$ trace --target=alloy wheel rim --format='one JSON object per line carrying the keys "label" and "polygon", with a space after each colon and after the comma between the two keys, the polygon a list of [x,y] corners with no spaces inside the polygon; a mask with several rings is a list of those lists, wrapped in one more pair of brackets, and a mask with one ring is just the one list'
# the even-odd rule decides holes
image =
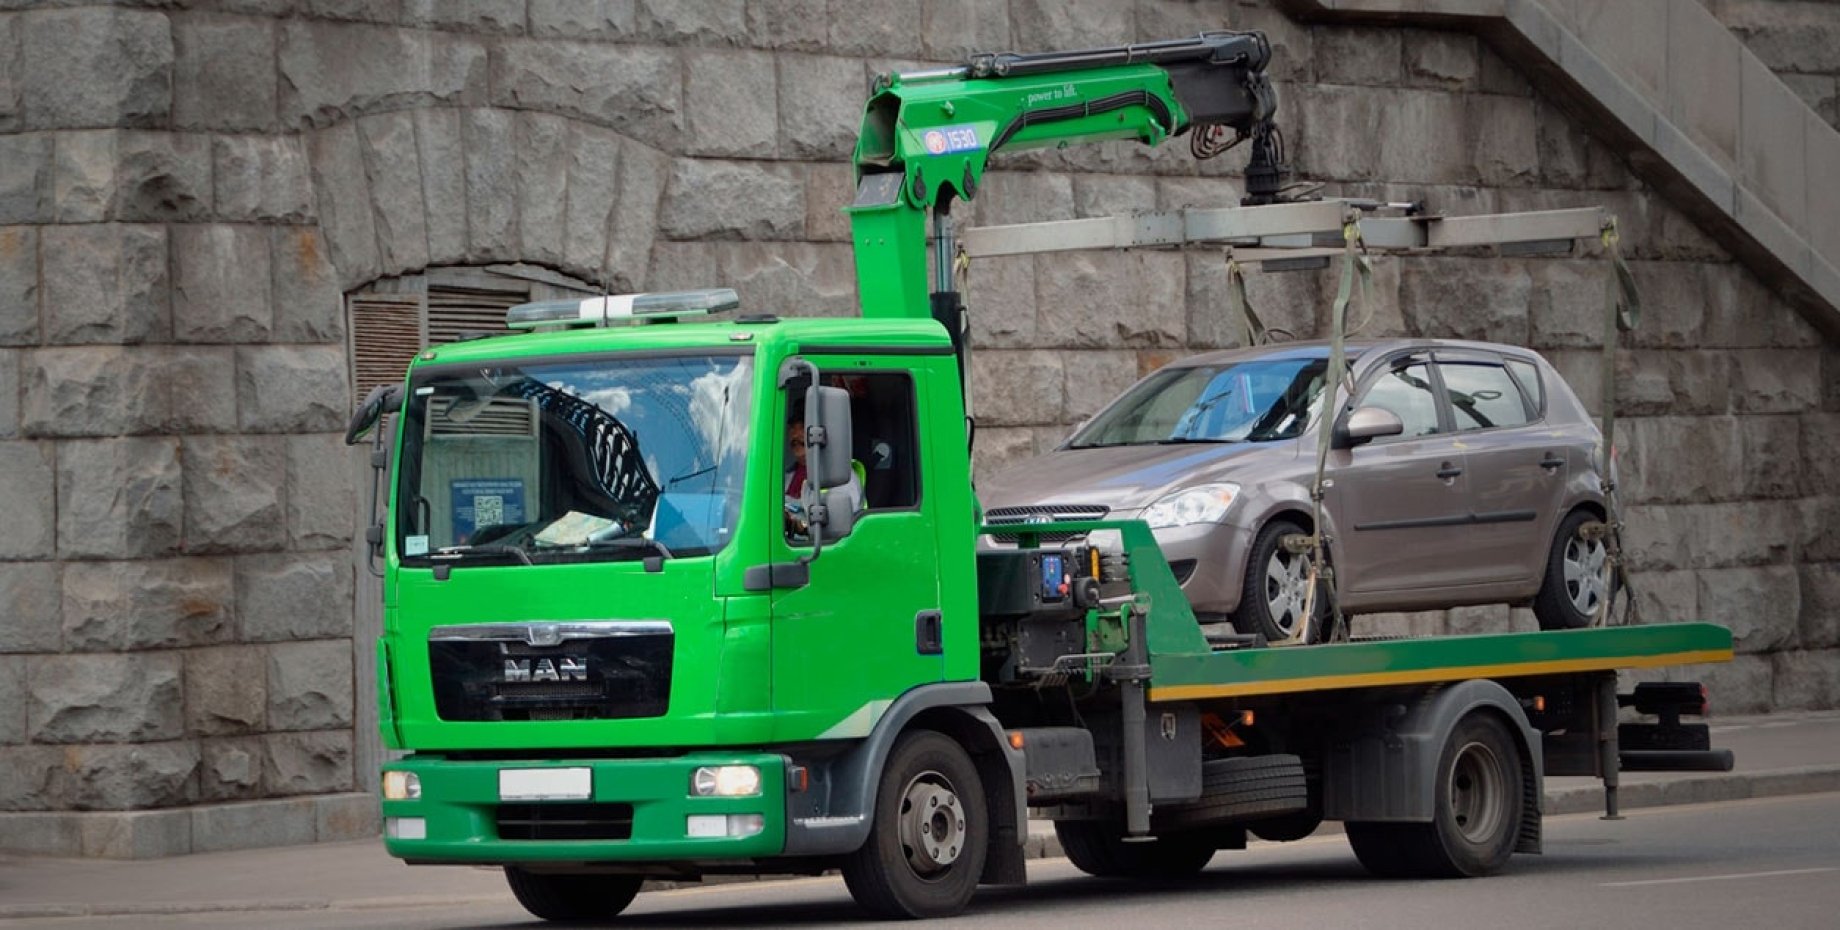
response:
{"label": "alloy wheel rim", "polygon": [[1273,553],[1267,565],[1265,583],[1268,613],[1277,627],[1287,635],[1292,634],[1304,612],[1308,589],[1304,558],[1293,555],[1287,560],[1282,550]]}
{"label": "alloy wheel rim", "polygon": [[1575,537],[1567,541],[1562,559],[1566,592],[1572,607],[1585,617],[1595,616],[1608,591],[1607,572],[1607,550],[1601,541],[1594,540],[1588,541]]}

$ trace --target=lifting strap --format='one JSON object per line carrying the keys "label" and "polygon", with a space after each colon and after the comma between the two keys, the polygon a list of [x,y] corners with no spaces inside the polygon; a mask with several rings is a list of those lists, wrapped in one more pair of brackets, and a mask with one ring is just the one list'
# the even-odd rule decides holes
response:
{"label": "lifting strap", "polygon": [[1621,547],[1621,523],[1614,472],[1614,450],[1616,355],[1620,333],[1632,332],[1639,323],[1641,312],[1640,296],[1632,273],[1620,252],[1620,234],[1614,217],[1608,217],[1601,226],[1600,239],[1612,267],[1612,275],[1607,279],[1602,364],[1602,448],[1598,465],[1606,512],[1602,541],[1605,551],[1609,587],[1592,622],[1594,626],[1609,626],[1615,597],[1620,593],[1625,597],[1623,622],[1627,625],[1640,623],[1639,606],[1629,580]]}
{"label": "lifting strap", "polygon": [[1234,320],[1239,327],[1240,346],[1248,348],[1264,344],[1269,340],[1270,333],[1251,306],[1246,290],[1246,277],[1243,268],[1234,257],[1230,247],[1225,250],[1225,259],[1227,275],[1228,303]]}
{"label": "lifting strap", "polygon": [[[1330,325],[1330,356],[1326,371],[1315,475],[1311,489],[1312,511],[1312,531],[1307,545],[1308,571],[1304,608],[1293,636],[1284,643],[1309,643],[1319,584],[1327,594],[1330,606],[1329,627],[1325,638],[1339,641],[1348,638],[1347,624],[1340,613],[1333,568],[1328,563],[1323,537],[1327,455],[1332,439],[1334,422],[1339,418],[1341,389],[1348,376],[1345,355],[1348,310],[1358,280],[1362,307],[1372,313],[1371,266],[1362,252],[1363,244],[1358,221],[1351,216],[1343,226],[1344,245],[1342,267],[1337,294],[1332,306]],[[1354,385],[1347,384],[1351,399]]]}

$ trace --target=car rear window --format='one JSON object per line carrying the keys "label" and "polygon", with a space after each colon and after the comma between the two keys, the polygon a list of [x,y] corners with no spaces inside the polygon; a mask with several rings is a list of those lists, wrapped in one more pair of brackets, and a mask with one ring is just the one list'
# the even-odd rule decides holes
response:
{"label": "car rear window", "polygon": [[1537,415],[1544,413],[1544,390],[1537,366],[1528,360],[1509,358],[1506,365],[1527,394]]}
{"label": "car rear window", "polygon": [[1439,366],[1457,429],[1466,430],[1498,428],[1524,425],[1530,421],[1526,403],[1520,389],[1505,367],[1484,363],[1442,361]]}

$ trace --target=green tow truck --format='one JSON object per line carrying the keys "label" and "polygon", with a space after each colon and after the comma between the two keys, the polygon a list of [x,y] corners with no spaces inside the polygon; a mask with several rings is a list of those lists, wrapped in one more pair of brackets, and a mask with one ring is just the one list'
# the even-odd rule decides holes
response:
{"label": "green tow truck", "polygon": [[[851,217],[862,301],[861,319],[699,318],[736,304],[729,290],[614,297],[515,307],[509,322],[532,332],[432,347],[417,357],[402,385],[372,393],[353,416],[348,442],[369,434],[386,510],[366,532],[385,603],[377,695],[385,744],[408,753],[383,767],[386,848],[410,864],[501,865],[520,903],[548,920],[612,918],[648,879],[841,870],[854,897],[877,916],[926,918],[960,912],[979,884],[1022,884],[1028,818],[1051,818],[1073,863],[1093,875],[1173,877],[1200,871],[1217,850],[1308,835],[1323,820],[1341,820],[1361,862],[1383,875],[1480,875],[1540,846],[1543,775],[1600,775],[1613,813],[1618,768],[1730,765],[1681,714],[1704,713],[1699,686],[1653,686],[1618,696],[1615,670],[1728,659],[1729,631],[1696,623],[1276,648],[1204,637],[1145,524],[1135,521],[983,527],[971,483],[962,314],[949,205],[975,195],[991,151],[1110,138],[1153,144],[1185,132],[1201,157],[1250,141],[1246,237],[1263,212],[1322,207],[1287,203],[1263,36],[1213,32],[1193,39],[1070,53],[980,56],[963,68],[883,78],[867,105]],[[1631,703],[1663,722],[1619,725],[1617,707]],[[1121,546],[1056,542],[1104,528]],[[979,546],[1000,532],[1015,545]]]}

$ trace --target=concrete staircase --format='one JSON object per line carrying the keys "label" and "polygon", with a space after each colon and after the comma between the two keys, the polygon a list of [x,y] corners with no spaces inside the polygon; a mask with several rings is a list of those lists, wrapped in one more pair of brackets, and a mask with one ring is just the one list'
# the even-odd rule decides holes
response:
{"label": "concrete staircase", "polygon": [[1308,23],[1409,25],[1472,30],[1525,73],[1536,86],[1582,120],[1588,130],[1626,158],[1634,172],[1692,218],[1830,338],[1840,338],[1840,135],[1783,83],[1699,2],[1686,0],[1278,0],[1285,13]]}

